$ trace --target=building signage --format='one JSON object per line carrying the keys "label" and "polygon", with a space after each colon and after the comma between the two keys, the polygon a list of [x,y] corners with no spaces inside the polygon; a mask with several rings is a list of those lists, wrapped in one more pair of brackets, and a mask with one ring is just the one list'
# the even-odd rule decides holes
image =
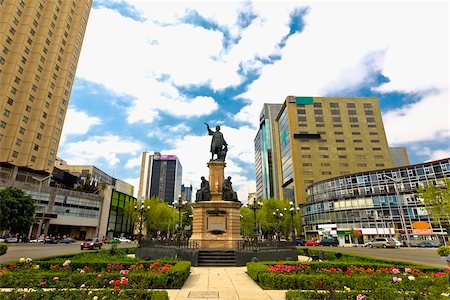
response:
{"label": "building signage", "polygon": [[412,228],[415,229],[431,229],[431,225],[427,222],[421,221],[416,221],[418,222],[413,222],[412,224]]}
{"label": "building signage", "polygon": [[433,233],[432,229],[413,229],[413,234],[418,235],[431,235]]}

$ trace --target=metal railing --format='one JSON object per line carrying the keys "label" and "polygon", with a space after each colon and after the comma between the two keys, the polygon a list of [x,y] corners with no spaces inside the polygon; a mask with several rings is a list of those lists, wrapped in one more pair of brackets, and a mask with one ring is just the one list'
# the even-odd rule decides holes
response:
{"label": "metal railing", "polygon": [[239,241],[238,244],[238,249],[241,250],[253,250],[251,251],[259,250],[263,250],[284,249],[293,249],[296,247],[294,242],[290,241],[281,241],[273,240],[271,241]]}
{"label": "metal railing", "polygon": [[139,247],[160,248],[167,248],[188,249],[197,249],[200,247],[199,246],[198,242],[194,241],[184,240],[161,240],[143,239],[139,245]]}

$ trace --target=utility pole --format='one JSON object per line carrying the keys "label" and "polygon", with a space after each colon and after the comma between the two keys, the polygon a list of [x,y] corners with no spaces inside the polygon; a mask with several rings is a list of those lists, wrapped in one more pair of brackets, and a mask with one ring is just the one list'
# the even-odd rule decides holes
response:
{"label": "utility pole", "polygon": [[[41,199],[42,199],[42,193],[41,195],[42,187],[42,183],[47,180],[51,178],[54,175],[49,175],[43,178],[32,177],[34,180],[39,181],[39,186],[38,193]],[[49,205],[49,203],[48,203],[42,214],[42,216],[40,220],[37,233],[37,237],[39,237],[40,236],[46,212],[47,212]],[[29,233],[28,237],[30,240],[33,225],[32,223]],[[50,199],[47,200],[50,201]]]}

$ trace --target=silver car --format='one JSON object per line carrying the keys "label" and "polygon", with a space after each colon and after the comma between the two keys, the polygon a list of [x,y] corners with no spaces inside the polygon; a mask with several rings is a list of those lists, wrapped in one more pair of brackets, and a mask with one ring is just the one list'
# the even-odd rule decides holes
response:
{"label": "silver car", "polygon": [[367,244],[367,247],[372,248],[372,247],[387,248],[396,248],[396,243],[393,239],[381,237],[380,238],[376,238],[371,241],[370,240]]}

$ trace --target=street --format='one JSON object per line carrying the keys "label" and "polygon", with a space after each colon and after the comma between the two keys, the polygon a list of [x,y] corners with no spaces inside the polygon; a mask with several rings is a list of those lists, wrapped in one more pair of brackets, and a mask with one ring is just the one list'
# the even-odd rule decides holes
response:
{"label": "street", "polygon": [[399,260],[411,262],[419,264],[429,265],[434,266],[447,267],[446,262],[439,257],[436,252],[437,248],[396,248],[394,249],[390,248],[386,249],[380,248],[351,247],[307,247],[305,248],[320,250],[327,250],[344,253],[355,254],[385,259]]}
{"label": "street", "polygon": [[[0,263],[8,262],[12,261],[17,260],[22,257],[27,258],[34,258],[52,256],[56,255],[71,254],[82,252],[80,248],[80,242],[72,244],[49,244],[37,243],[39,244],[31,243],[8,243],[8,249],[6,254],[0,257]],[[138,243],[120,244],[119,243],[118,248],[136,247]],[[108,249],[112,246],[108,244],[104,244],[102,249]],[[88,250],[82,250],[85,251],[90,251]]]}

